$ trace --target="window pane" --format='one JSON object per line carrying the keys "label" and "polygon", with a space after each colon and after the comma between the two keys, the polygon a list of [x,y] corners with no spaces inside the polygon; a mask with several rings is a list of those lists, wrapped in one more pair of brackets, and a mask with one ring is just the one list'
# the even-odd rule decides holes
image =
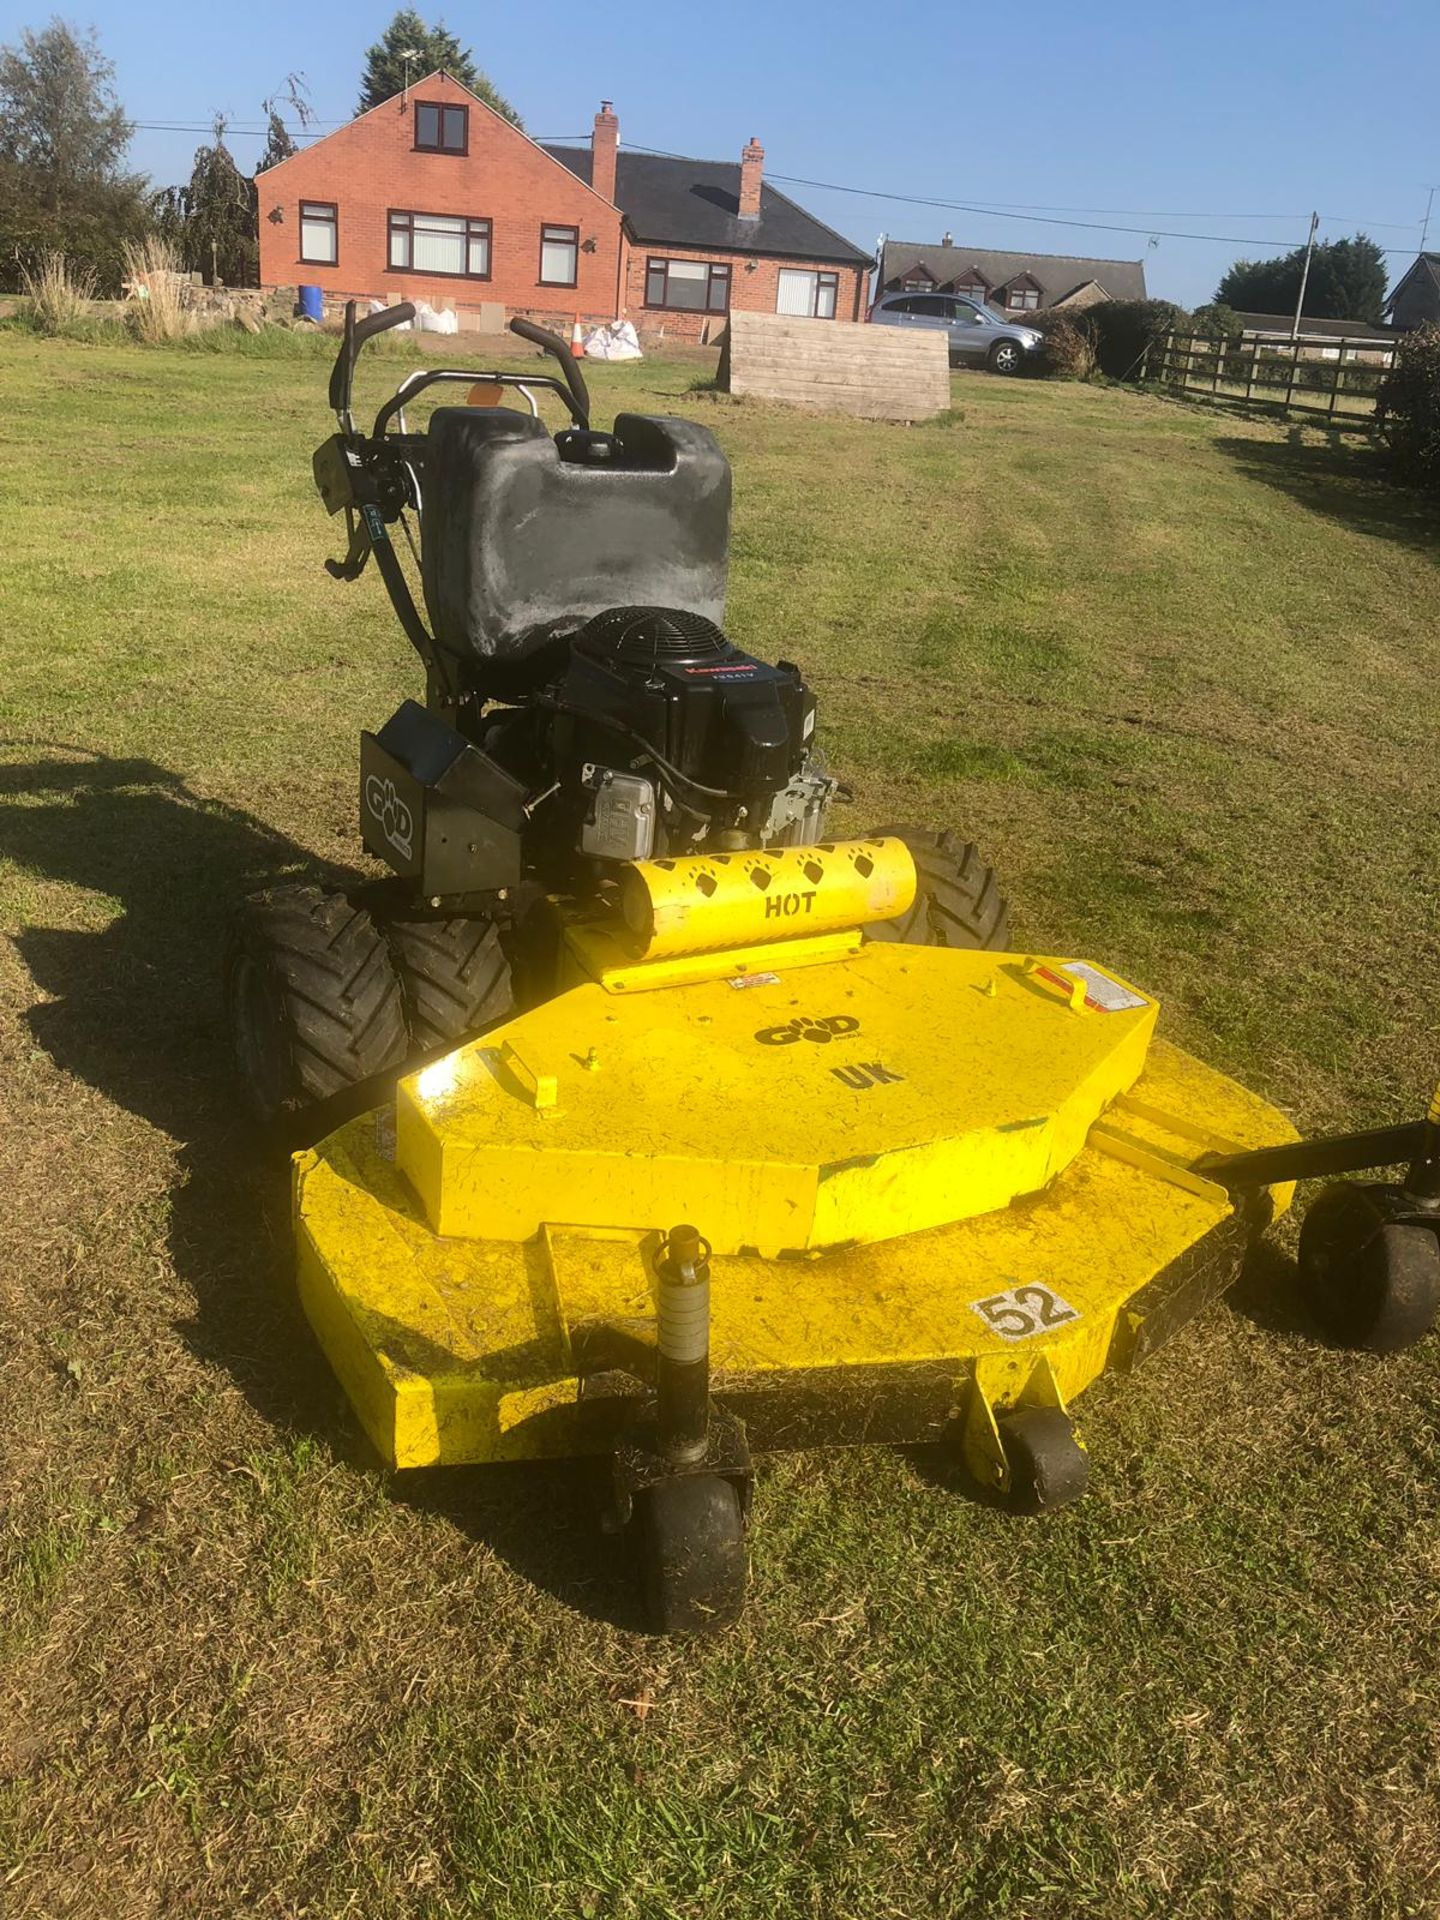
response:
{"label": "window pane", "polygon": [[416,144],[420,146],[439,146],[440,110],[434,106],[421,104],[416,106]]}
{"label": "window pane", "polygon": [[725,311],[728,305],[730,276],[728,270],[719,269],[712,272],[709,289],[709,306],[711,311]]}
{"label": "window pane", "polygon": [[469,242],[469,262],[468,271],[473,275],[488,276],[490,244],[488,233],[472,231]]}
{"label": "window pane", "polygon": [[466,126],[467,110],[462,107],[446,107],[443,111],[443,144],[447,150],[463,151],[466,144]]}
{"label": "window pane", "polygon": [[415,215],[414,220],[413,265],[415,270],[449,274],[465,273],[466,251],[465,233],[466,223],[463,219],[429,215]]}
{"label": "window pane", "polygon": [[410,265],[410,237],[408,227],[397,224],[391,224],[389,240],[389,265],[393,268],[401,268],[408,269]]}
{"label": "window pane", "polygon": [[567,229],[543,228],[542,233],[541,266],[541,282],[556,284],[573,284],[577,277],[577,241],[572,231]]}
{"label": "window pane", "polygon": [[814,313],[816,274],[790,269],[782,269],[779,275],[776,312],[809,317]]}
{"label": "window pane", "polygon": [[827,318],[835,318],[837,291],[837,283],[832,277],[823,276],[819,279],[817,295],[816,317]]}
{"label": "window pane", "polygon": [[301,205],[301,242],[300,251],[303,259],[310,262],[335,264],[337,256],[337,230],[335,217],[329,210],[313,206]]}
{"label": "window pane", "polygon": [[674,308],[701,311],[707,306],[709,268],[707,263],[676,260],[668,263],[668,285],[667,304]]}
{"label": "window pane", "polygon": [[663,305],[665,300],[666,275],[664,263],[651,263],[647,269],[646,302],[653,306]]}

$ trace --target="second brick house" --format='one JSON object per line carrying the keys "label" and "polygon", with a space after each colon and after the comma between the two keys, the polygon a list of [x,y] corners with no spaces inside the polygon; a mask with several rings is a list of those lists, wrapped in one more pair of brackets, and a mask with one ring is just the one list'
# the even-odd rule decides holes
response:
{"label": "second brick house", "polygon": [[628,318],[686,339],[712,338],[732,306],[851,320],[861,318],[869,257],[763,180],[764,152],[752,138],[736,164],[619,151],[619,119],[603,102],[590,147],[540,146],[450,76],[437,72],[258,176],[261,280],[266,287],[318,284],[328,298],[423,299],[478,315],[486,306],[549,320]]}

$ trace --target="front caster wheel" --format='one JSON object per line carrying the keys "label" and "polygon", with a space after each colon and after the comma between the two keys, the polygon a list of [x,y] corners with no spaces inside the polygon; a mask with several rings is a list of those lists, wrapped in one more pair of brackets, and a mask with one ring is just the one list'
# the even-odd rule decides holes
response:
{"label": "front caster wheel", "polygon": [[1381,1355],[1404,1351],[1431,1330],[1440,1312],[1440,1236],[1427,1225],[1396,1219],[1385,1201],[1395,1191],[1341,1182],[1326,1189],[1310,1207],[1301,1230],[1298,1260],[1299,1286],[1305,1305],[1323,1334],[1341,1344]]}
{"label": "front caster wheel", "polygon": [[632,1525],[639,1578],[648,1623],[655,1632],[711,1635],[736,1622],[743,1608],[748,1572],[744,1522],[740,1497],[734,1482],[714,1475],[694,1475],[664,1479],[636,1494]]}
{"label": "front caster wheel", "polygon": [[1076,1437],[1069,1417],[1059,1408],[1029,1407],[998,1414],[997,1425],[1010,1472],[1010,1488],[1006,1503],[1014,1513],[1032,1515],[1051,1511],[1081,1497],[1088,1480],[1088,1456]]}

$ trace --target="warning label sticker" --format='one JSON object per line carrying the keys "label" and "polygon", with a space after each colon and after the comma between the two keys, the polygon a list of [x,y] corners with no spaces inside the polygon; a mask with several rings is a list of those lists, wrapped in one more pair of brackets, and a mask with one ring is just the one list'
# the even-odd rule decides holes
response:
{"label": "warning label sticker", "polygon": [[779,975],[770,971],[729,978],[727,984],[734,989],[744,989],[758,986],[779,984]]}
{"label": "warning label sticker", "polygon": [[1086,990],[1086,1005],[1098,1011],[1115,1012],[1132,1010],[1149,1004],[1148,999],[1087,962],[1071,960],[1063,963],[1062,971],[1073,979],[1083,980]]}

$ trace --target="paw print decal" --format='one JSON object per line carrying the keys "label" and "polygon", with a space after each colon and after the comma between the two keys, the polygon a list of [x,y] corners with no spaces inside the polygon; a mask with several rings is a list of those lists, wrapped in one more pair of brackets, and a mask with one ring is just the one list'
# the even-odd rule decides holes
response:
{"label": "paw print decal", "polygon": [[826,1045],[839,1036],[859,1032],[860,1021],[852,1016],[840,1015],[816,1018],[802,1015],[785,1024],[758,1030],[754,1037],[761,1044],[769,1046],[787,1046],[803,1040]]}

